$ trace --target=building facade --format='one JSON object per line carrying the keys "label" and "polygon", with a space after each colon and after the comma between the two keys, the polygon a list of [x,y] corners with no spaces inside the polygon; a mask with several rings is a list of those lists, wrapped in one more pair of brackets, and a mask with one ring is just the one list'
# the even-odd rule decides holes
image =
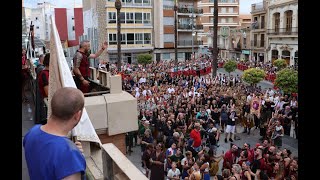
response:
{"label": "building facade", "polygon": [[[232,44],[238,44],[241,38],[232,39],[232,35],[230,33],[230,29],[236,29],[240,27],[239,20],[239,0],[218,0],[218,42],[219,54],[221,58],[225,58],[230,59],[240,58],[240,54],[234,53],[234,49]],[[214,19],[213,12],[214,14],[214,0],[202,0],[199,4],[199,8],[203,8],[203,15],[200,19],[204,29],[204,33],[200,34],[200,37],[203,42],[203,46],[202,46],[200,51],[205,52],[212,48],[213,21]]]}
{"label": "building facade", "polygon": [[267,32],[266,34],[268,24],[270,21],[267,16],[268,4],[266,0],[262,0],[264,1],[259,3],[253,4],[251,6],[251,11],[252,19],[251,32],[250,36],[251,36],[252,59],[250,60],[257,62],[266,62],[267,60],[267,50],[266,50],[268,45],[267,40]]}
{"label": "building facade", "polygon": [[[197,56],[198,49],[203,43],[199,38],[198,34],[203,32],[203,26],[200,21],[203,11],[201,8],[198,8],[198,1],[182,0],[177,1],[177,10],[176,14],[177,22],[177,57],[179,61],[189,60]],[[155,39],[154,43],[155,47],[154,52],[154,59],[158,61],[161,60],[175,60],[175,29],[174,22],[175,24],[174,0],[159,0],[154,2],[154,35]],[[192,56],[193,53],[196,56]]]}
{"label": "building facade", "polygon": [[286,60],[288,65],[293,66],[298,66],[298,0],[270,0],[268,6],[268,22],[269,22],[267,27],[268,43],[267,51],[268,55],[268,61],[273,61],[279,58]]}
{"label": "building facade", "polygon": [[251,15],[243,14],[239,16],[239,20],[240,26],[235,28],[231,28],[230,30],[231,42],[231,48],[230,52],[232,57],[232,59],[242,60],[246,60],[246,61],[251,59],[251,46],[250,41],[251,21]]}
{"label": "building facade", "polygon": [[37,7],[35,8],[24,8],[25,10],[26,27],[29,28],[31,24],[31,21],[34,26],[34,36],[42,40],[49,41],[50,39],[50,26],[51,28],[50,16],[54,14],[54,10],[55,6],[48,2],[45,2],[41,3],[37,3]]}
{"label": "building facade", "polygon": [[62,42],[66,43],[66,46],[69,47],[78,46],[80,42],[79,41],[79,37],[84,34],[83,19],[83,12],[82,8],[75,8],[71,9],[63,8],[55,8],[54,10],[55,22],[59,33],[60,39]]}
{"label": "building facade", "polygon": [[[121,50],[122,54],[121,56],[123,62],[133,63],[137,61],[137,55],[142,54],[150,54],[153,50],[153,15],[152,0],[122,0],[122,7],[120,11],[121,33]],[[106,15],[107,13],[106,22],[108,44],[109,61],[113,62],[117,62],[117,11],[115,7],[115,0],[107,0],[106,7]]]}

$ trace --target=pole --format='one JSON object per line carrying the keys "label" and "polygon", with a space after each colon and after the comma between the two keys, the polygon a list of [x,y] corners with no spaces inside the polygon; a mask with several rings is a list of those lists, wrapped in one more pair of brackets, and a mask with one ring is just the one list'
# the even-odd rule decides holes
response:
{"label": "pole", "polygon": [[213,39],[212,56],[212,77],[214,77],[216,76],[217,68],[217,57],[218,53],[217,44],[217,38],[218,22],[218,0],[214,0],[214,11],[213,16],[214,14],[213,31]]}
{"label": "pole", "polygon": [[115,6],[117,10],[117,56],[118,58],[117,62],[117,66],[119,73],[121,70],[121,29],[120,16],[121,2],[120,0],[116,0],[115,5]]}
{"label": "pole", "polygon": [[192,31],[192,60],[194,60],[194,9],[192,9],[192,25],[191,23]]}
{"label": "pole", "polygon": [[174,46],[175,50],[175,62],[176,66],[178,64],[177,51],[177,0],[175,0],[174,9],[174,21],[175,27],[174,25],[175,29],[175,33],[174,31],[175,35],[175,48]]}

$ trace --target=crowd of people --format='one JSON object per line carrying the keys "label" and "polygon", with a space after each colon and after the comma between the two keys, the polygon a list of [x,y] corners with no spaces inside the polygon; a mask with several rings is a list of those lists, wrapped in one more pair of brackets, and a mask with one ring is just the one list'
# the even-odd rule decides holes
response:
{"label": "crowd of people", "polygon": [[[141,160],[146,176],[150,176],[150,180],[161,179],[209,179],[213,177],[217,179],[297,179],[297,157],[292,157],[290,149],[282,149],[282,135],[290,135],[291,123],[295,124],[294,132],[297,138],[298,114],[297,110],[298,106],[296,97],[282,94],[278,91],[270,88],[262,91],[261,87],[251,88],[244,85],[239,76],[234,77],[219,73],[213,79],[210,75],[200,76],[186,75],[182,74],[172,77],[172,72],[190,68],[199,69],[211,66],[209,61],[197,59],[193,61],[180,62],[176,67],[173,62],[163,62],[146,65],[133,65],[125,64],[122,68],[130,75],[124,75],[123,84],[123,89],[132,94],[138,101],[138,115],[139,131],[127,133],[128,154],[132,153],[133,144],[141,147]],[[243,126],[244,132],[249,135],[252,128],[260,128],[260,139],[253,148],[246,142],[241,148],[234,144],[235,125]],[[223,154],[216,153],[221,139],[224,143],[231,142],[230,150]],[[254,99],[261,106],[255,113],[251,111]],[[219,168],[219,162],[223,160],[223,166]],[[220,168],[222,173],[218,173]]]}
{"label": "crowd of people", "polygon": [[[235,76],[219,73],[214,77],[207,73],[201,76],[200,71],[211,66],[211,62],[205,58],[180,62],[177,66],[173,61],[165,62],[157,62],[147,65],[124,64],[119,73],[116,64],[108,64],[108,68],[112,74],[123,73],[123,89],[132,94],[137,100],[138,119],[139,129],[135,132],[129,132],[126,137],[127,153],[131,154],[133,145],[140,146],[141,160],[141,165],[145,170],[145,175],[152,180],[175,179],[208,180],[212,177],[219,180],[224,179],[236,180],[245,179],[284,179],[288,180],[298,179],[298,157],[293,157],[290,149],[282,148],[282,137],[294,133],[298,137],[298,104],[296,96],[284,94],[277,90],[246,86],[239,75]],[[79,50],[74,57],[74,63],[78,69],[72,70],[78,79],[82,92],[86,91],[81,86],[87,86],[88,76],[84,68],[88,66],[83,60],[87,62],[87,56],[99,56],[106,47],[105,43],[97,54],[90,55],[86,54],[90,47],[88,42],[82,42]],[[261,137],[254,146],[245,142],[242,147],[235,144],[236,126],[243,126],[243,133],[250,134],[252,128],[259,128]],[[43,81],[43,77],[48,81],[47,73],[50,57],[46,55],[43,69],[38,72],[39,87],[42,99],[47,95],[48,84]],[[227,143],[230,142],[230,148],[227,152],[217,153],[221,143]],[[175,75],[173,72],[195,70],[197,75],[180,73]],[[78,115],[82,110],[71,113],[79,119]],[[294,132],[290,130],[293,122],[295,128]]]}

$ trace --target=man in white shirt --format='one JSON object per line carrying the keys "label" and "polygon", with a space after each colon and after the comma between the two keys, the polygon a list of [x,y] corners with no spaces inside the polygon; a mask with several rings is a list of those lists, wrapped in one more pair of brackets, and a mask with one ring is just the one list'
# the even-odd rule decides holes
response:
{"label": "man in white shirt", "polygon": [[167,178],[168,176],[167,180],[180,180],[180,175],[181,173],[179,169],[175,167],[177,166],[176,163],[177,162],[172,162],[171,166],[173,167],[168,171]]}
{"label": "man in white shirt", "polygon": [[144,83],[146,82],[146,78],[145,77],[141,77],[139,80],[139,84]]}
{"label": "man in white shirt", "polygon": [[172,85],[167,89],[167,91],[170,95],[172,92],[175,92],[175,90]]}

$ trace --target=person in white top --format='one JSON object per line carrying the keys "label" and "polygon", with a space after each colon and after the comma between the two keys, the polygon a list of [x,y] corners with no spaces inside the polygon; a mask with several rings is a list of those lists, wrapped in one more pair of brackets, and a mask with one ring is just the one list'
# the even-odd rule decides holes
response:
{"label": "person in white top", "polygon": [[136,91],[135,97],[138,98],[140,97],[141,90],[139,88],[138,91]]}
{"label": "person in white top", "polygon": [[266,94],[270,94],[268,95],[272,96],[274,95],[274,92],[270,87],[266,92]]}
{"label": "person in white top", "polygon": [[146,78],[145,77],[141,77],[139,80],[140,85],[141,83],[145,83],[146,82]]}
{"label": "person in white top", "polygon": [[177,168],[175,167],[177,167],[176,162],[172,162],[171,164],[172,168],[168,171],[167,178],[167,180],[180,180],[180,177],[181,173],[179,169]]}
{"label": "person in white top", "polygon": [[247,100],[246,101],[250,103],[252,99],[252,93],[251,93],[247,96]]}
{"label": "person in white top", "polygon": [[152,93],[149,89],[147,85],[142,93],[145,97],[146,96],[148,92],[150,96],[151,94],[152,96]]}
{"label": "person in white top", "polygon": [[172,92],[175,92],[175,90],[171,84],[171,87],[168,88],[167,91],[170,95]]}
{"label": "person in white top", "polygon": [[294,96],[290,102],[290,107],[298,107],[298,102]]}

